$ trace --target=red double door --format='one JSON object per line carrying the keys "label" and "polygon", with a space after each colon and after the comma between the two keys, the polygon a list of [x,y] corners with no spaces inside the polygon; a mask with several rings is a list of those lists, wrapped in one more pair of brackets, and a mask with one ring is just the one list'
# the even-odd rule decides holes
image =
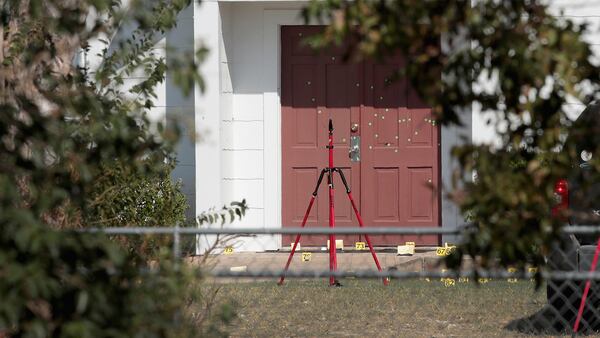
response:
{"label": "red double door", "polygon": [[[341,48],[316,53],[302,43],[304,38],[321,30],[316,26],[284,26],[281,30],[282,47],[281,51],[282,155],[282,215],[284,227],[300,227],[304,214],[322,168],[327,167],[327,129],[329,117],[334,121],[334,165],[343,169],[366,226],[381,227],[426,227],[439,226],[439,129],[432,117],[430,108],[426,107],[411,89],[406,80],[395,76],[406,60],[399,55],[380,62],[346,63],[343,59]],[[341,181],[336,173],[334,177],[336,226],[352,227],[359,226]],[[307,227],[328,226],[328,197],[326,179],[318,191],[318,197],[308,219]],[[396,246],[410,240],[420,245],[438,245],[438,236],[373,236],[374,245]],[[349,157],[351,136],[360,136],[360,161],[352,161]],[[327,238],[323,236],[303,236],[301,244],[307,246],[324,246]],[[361,240],[361,236],[341,236],[347,246]],[[289,245],[294,236],[283,236],[283,246]]]}

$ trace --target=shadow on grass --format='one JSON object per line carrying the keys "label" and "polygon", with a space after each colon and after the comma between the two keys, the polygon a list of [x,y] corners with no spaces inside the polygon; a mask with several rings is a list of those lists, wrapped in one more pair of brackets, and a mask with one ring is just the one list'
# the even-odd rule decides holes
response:
{"label": "shadow on grass", "polygon": [[[517,319],[510,322],[505,326],[506,330],[514,331],[526,334],[539,335],[573,335],[573,325],[575,318],[563,318],[553,306],[545,305],[544,307],[535,313],[527,317]],[[585,316],[582,320],[578,334],[587,335],[599,333],[600,327],[597,325],[592,326],[587,323]]]}

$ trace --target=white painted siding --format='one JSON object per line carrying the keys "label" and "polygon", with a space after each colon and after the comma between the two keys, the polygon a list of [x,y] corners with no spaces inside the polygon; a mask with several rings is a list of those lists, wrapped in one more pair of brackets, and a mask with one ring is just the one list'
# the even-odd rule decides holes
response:
{"label": "white painted siding", "polygon": [[[271,63],[265,63],[265,58],[278,58],[278,33],[268,42],[271,47],[267,50],[274,55],[265,55],[264,43],[267,43],[264,30],[265,22],[270,19],[264,15],[271,8],[295,8],[294,15],[299,14],[300,3],[221,3],[222,29],[223,33],[221,69],[222,88],[221,93],[226,102],[221,111],[221,149],[222,181],[221,185],[223,204],[233,200],[247,199],[250,209],[246,217],[241,221],[236,221],[231,227],[280,227],[280,205],[281,193],[273,183],[280,175],[280,166],[276,164],[280,155],[272,152],[273,144],[267,144],[271,135],[279,135],[279,127],[276,116],[268,116],[269,108],[273,100],[279,100],[278,91],[278,61]],[[260,251],[280,248],[280,236],[259,236],[250,240],[237,242],[237,250]],[[278,26],[273,26],[272,30],[278,30]],[[265,152],[270,155],[265,159]]]}
{"label": "white painted siding", "polygon": [[[263,150],[263,104],[262,92],[250,84],[243,84],[244,81],[257,82],[260,78],[248,73],[260,68],[261,36],[251,25],[260,26],[261,10],[249,5],[242,11],[239,4],[221,4],[222,31],[221,54],[221,95],[225,105],[221,111],[221,156],[222,174],[221,187],[223,204],[232,201],[246,199],[250,208],[242,221],[237,220],[229,227],[264,227],[264,200],[263,187],[264,183]],[[243,241],[236,243],[236,250],[263,251],[265,243],[253,240]],[[267,241],[273,238],[269,237],[263,238]],[[258,20],[254,24],[251,20]]]}

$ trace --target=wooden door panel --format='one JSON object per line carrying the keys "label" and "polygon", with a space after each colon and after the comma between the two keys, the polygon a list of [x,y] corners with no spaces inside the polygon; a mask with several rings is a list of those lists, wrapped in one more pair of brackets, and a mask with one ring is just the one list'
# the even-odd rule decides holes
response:
{"label": "wooden door panel", "polygon": [[293,102],[292,100],[293,107],[316,107],[316,94],[317,66],[314,64],[306,65],[308,64],[294,64],[292,67],[292,92]]}
{"label": "wooden door panel", "polygon": [[433,172],[432,168],[428,168],[408,168],[408,172],[409,186],[407,200],[409,200],[407,217],[409,221],[433,221],[433,212],[434,194],[431,185]]}
{"label": "wooden door panel", "polygon": [[[321,169],[327,166],[327,144],[328,118],[334,119],[334,151],[335,165],[344,168],[349,184],[353,187],[353,195],[360,202],[360,163],[350,163],[348,156],[351,124],[360,122],[361,89],[355,86],[361,75],[361,64],[346,64],[336,48],[317,53],[302,45],[302,39],[320,30],[320,27],[292,26],[282,27],[282,168],[283,226],[300,226]],[[336,219],[336,226],[358,226],[340,178],[334,174],[334,195]],[[306,226],[311,227],[324,227],[329,226],[327,178],[322,183]],[[303,236],[300,243],[305,246],[326,246],[327,236]],[[358,236],[337,236],[345,241],[346,245],[352,245]],[[288,246],[295,236],[283,236],[283,244]]]}
{"label": "wooden door panel", "polygon": [[[294,206],[294,211],[292,215],[292,220],[295,226],[300,226],[306,211],[308,201],[307,196],[311,196],[317,179],[320,172],[319,168],[314,167],[312,168],[292,168],[292,177],[291,181],[293,182],[292,190],[295,193],[291,196],[294,200],[293,202]],[[308,223],[314,223],[316,222],[319,211],[318,205],[313,205],[314,210],[309,216],[307,220]]]}
{"label": "wooden door panel", "polygon": [[434,131],[435,127],[431,124],[433,123],[431,112],[431,109],[410,109],[408,114],[410,121],[408,122],[410,138],[410,146],[423,146],[432,147],[434,146],[433,141]]}
{"label": "wooden door panel", "polygon": [[[398,54],[382,62],[344,63],[342,54],[345,48],[332,48],[316,52],[301,43],[303,39],[320,31],[323,27],[309,26],[283,26],[281,32],[282,43],[281,84],[282,122],[282,152],[283,226],[299,227],[321,169],[327,166],[327,126],[329,117],[334,120],[334,164],[343,169],[366,226],[439,226],[439,129],[433,120],[430,109],[410,87],[406,79],[397,76],[397,72],[407,60]],[[334,174],[336,226],[354,226],[358,225],[339,176]],[[325,178],[306,226],[328,226],[328,192]],[[397,245],[409,241],[430,245],[439,244],[439,236],[372,236],[375,245]],[[348,157],[351,136],[361,136],[361,162],[351,162]],[[305,246],[325,246],[326,236],[303,237],[301,244]],[[342,236],[350,246],[357,236]],[[294,236],[283,236],[283,244],[287,246]],[[359,124],[359,131],[351,132],[353,123]]]}
{"label": "wooden door panel", "polygon": [[[323,114],[326,121],[330,118],[334,121],[334,165],[342,169],[356,199],[360,202],[360,162],[351,162],[348,156],[352,124],[360,121],[361,88],[354,85],[360,82],[361,70],[361,64],[345,63],[339,49],[334,48],[327,51],[322,57],[322,61],[325,65],[325,101]],[[359,226],[339,175],[335,173],[334,181],[335,221],[337,226],[349,227]],[[337,235],[337,239],[343,239],[346,246],[352,246],[354,242],[358,240],[358,236]],[[321,195],[324,202],[328,201],[326,188]],[[321,131],[326,136],[327,127],[323,127]],[[323,224],[328,225],[328,220]],[[324,162],[323,167],[328,163]],[[324,220],[329,216],[325,215]]]}
{"label": "wooden door panel", "polygon": [[[336,225],[343,226],[352,226],[356,225],[356,221],[354,213],[351,205],[348,198],[342,182],[339,176],[336,174],[334,180],[335,192],[334,196],[336,204],[335,202]],[[351,167],[341,167],[344,172],[345,176],[349,183],[357,180],[356,179]]]}
{"label": "wooden door panel", "polygon": [[[397,72],[405,62],[403,56],[397,55],[381,63],[365,62],[365,81],[366,87],[363,114],[362,133],[364,154],[361,169],[362,198],[363,214],[366,225],[373,226],[438,226],[439,222],[437,203],[437,193],[430,188],[436,184],[438,150],[437,129],[429,121],[431,117],[431,110],[423,104],[409,87],[407,79],[397,77]],[[418,244],[437,245],[439,241],[438,236],[372,236],[376,245],[397,245],[414,239]]]}
{"label": "wooden door panel", "polygon": [[317,130],[318,122],[316,109],[312,108],[297,108],[293,117],[296,128],[292,132],[294,136],[293,138],[293,142],[290,146],[297,149],[316,149],[318,146],[318,139]]}
{"label": "wooden door panel", "polygon": [[399,144],[399,139],[400,131],[398,123],[393,122],[398,120],[398,109],[392,109],[386,108],[384,109],[380,109],[373,113],[373,126],[372,130],[373,146],[376,148],[386,148],[390,147],[397,148]]}
{"label": "wooden door panel", "polygon": [[400,221],[399,198],[399,168],[373,168],[375,181],[371,184],[375,190],[375,203],[374,207],[376,211],[374,215],[373,221],[380,223],[391,223],[396,224]]}
{"label": "wooden door panel", "polygon": [[[300,35],[309,34],[303,30],[293,27],[282,31],[282,76],[281,81],[282,89],[281,93],[282,101],[282,164],[283,206],[282,210],[283,226],[299,227],[301,223],[322,167],[322,162],[327,158],[319,153],[323,144],[323,138],[318,132],[322,124],[318,106],[320,97],[319,78],[319,63],[311,49],[299,45]],[[306,227],[316,226],[325,207],[316,201],[308,219]],[[287,246],[294,240],[295,236],[282,236],[283,245]]]}
{"label": "wooden door panel", "polygon": [[341,64],[326,64],[326,73],[327,79],[333,79],[336,81],[327,81],[326,88],[326,104],[328,108],[337,107],[346,109],[350,109],[350,99],[347,92],[348,88],[347,84],[351,79],[352,74],[350,72],[347,65]]}

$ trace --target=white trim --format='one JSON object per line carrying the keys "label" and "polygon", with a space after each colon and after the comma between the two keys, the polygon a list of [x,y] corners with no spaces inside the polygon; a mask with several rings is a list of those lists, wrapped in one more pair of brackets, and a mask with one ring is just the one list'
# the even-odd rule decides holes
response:
{"label": "white trim", "polygon": [[[193,7],[194,51],[203,46],[208,48],[209,52],[200,69],[206,84],[205,92],[201,92],[199,85],[195,84],[194,93],[195,127],[194,131],[196,135],[200,134],[205,138],[195,142],[195,209],[196,216],[212,207],[220,207],[221,201],[221,177],[222,173],[221,162],[220,127],[220,103],[221,99],[220,92],[219,42],[222,32],[220,27],[221,23],[219,4],[216,2],[194,3]],[[197,236],[196,254],[202,254],[205,247],[209,247],[214,239],[214,236]]]}
{"label": "white trim", "polygon": [[[263,96],[264,116],[263,120],[264,140],[264,220],[266,226],[282,226],[282,201],[281,124],[280,80],[281,76],[280,65],[280,26],[287,25],[303,24],[299,17],[300,9],[281,10],[264,9],[263,14],[263,84],[264,92]],[[281,244],[281,235],[277,235],[276,242]]]}

